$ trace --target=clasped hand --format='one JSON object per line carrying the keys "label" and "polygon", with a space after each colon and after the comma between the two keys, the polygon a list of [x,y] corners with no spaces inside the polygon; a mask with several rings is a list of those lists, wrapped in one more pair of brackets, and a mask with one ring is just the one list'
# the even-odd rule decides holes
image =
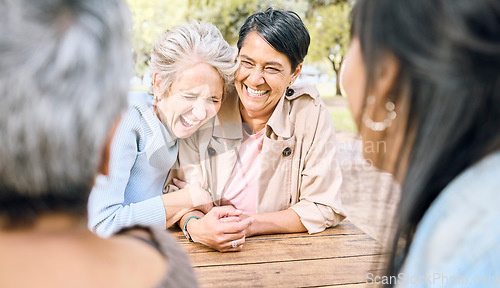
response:
{"label": "clasped hand", "polygon": [[237,251],[241,251],[242,248],[245,241],[245,235],[249,235],[247,230],[250,229],[253,219],[232,206],[222,206],[213,208],[203,217],[196,221],[190,221],[188,224],[188,230],[193,240],[194,241],[205,245],[221,252]]}

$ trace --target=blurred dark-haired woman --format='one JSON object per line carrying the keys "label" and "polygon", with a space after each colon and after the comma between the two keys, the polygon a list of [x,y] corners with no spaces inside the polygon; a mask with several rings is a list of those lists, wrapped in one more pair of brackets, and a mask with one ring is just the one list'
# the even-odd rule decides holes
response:
{"label": "blurred dark-haired woman", "polygon": [[[482,284],[491,287],[500,284],[500,209],[500,79],[500,2],[487,0],[432,0],[410,1],[388,0],[357,0],[353,13],[352,38],[342,77],[342,81],[364,142],[385,141],[387,150],[364,154],[376,166],[394,174],[402,184],[402,196],[396,216],[397,228],[387,274],[394,276],[403,271],[401,279],[426,279],[430,276],[435,277],[431,283],[412,283],[417,287],[450,287]],[[411,285],[408,281],[394,281],[390,284]]]}

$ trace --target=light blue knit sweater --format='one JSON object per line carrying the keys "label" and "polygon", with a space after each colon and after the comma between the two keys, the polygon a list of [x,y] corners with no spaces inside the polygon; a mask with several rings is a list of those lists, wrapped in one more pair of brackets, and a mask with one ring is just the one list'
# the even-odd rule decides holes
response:
{"label": "light blue knit sweater", "polygon": [[153,111],[153,100],[151,96],[143,92],[130,92],[128,97],[129,101],[129,109],[123,116],[112,142],[109,175],[99,175],[90,195],[88,206],[89,229],[103,237],[107,237],[125,227],[135,225],[153,226],[165,229],[166,225],[166,217],[164,207],[161,198],[164,182],[177,157],[178,149],[177,140],[159,120]]}

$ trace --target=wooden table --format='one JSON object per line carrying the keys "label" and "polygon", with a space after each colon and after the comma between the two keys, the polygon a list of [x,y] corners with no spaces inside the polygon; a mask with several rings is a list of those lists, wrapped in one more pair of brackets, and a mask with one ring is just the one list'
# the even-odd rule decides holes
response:
{"label": "wooden table", "polygon": [[242,252],[221,253],[196,243],[189,243],[179,229],[170,230],[190,256],[201,287],[339,287],[366,287],[367,273],[377,274],[377,268],[382,260],[381,247],[373,238],[345,219],[340,225],[316,234],[300,233],[256,236],[246,239]]}

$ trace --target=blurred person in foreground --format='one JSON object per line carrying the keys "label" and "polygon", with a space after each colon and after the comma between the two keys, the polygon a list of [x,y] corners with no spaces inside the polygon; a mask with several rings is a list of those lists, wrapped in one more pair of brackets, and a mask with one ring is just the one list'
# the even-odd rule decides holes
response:
{"label": "blurred person in foreground", "polygon": [[195,185],[189,185],[178,191],[163,194],[163,186],[172,166],[177,159],[179,139],[188,137],[205,124],[207,128],[213,126],[213,118],[219,110],[224,99],[228,85],[232,84],[237,63],[236,59],[237,51],[226,42],[219,31],[213,24],[193,21],[179,24],[160,35],[153,45],[149,66],[153,75],[152,94],[136,91],[128,93],[129,107],[117,129],[111,148],[109,175],[99,175],[89,197],[89,228],[100,236],[107,237],[125,227],[136,225],[145,225],[166,229],[174,224],[185,214],[194,209],[198,209],[206,213],[212,208],[212,202],[208,192]]}
{"label": "blurred person in foreground", "polygon": [[[373,162],[375,166],[391,173],[402,183],[402,194],[396,217],[397,228],[388,267],[388,276],[402,276],[392,278],[391,285],[412,286],[408,279],[427,279],[429,275],[443,275],[442,279],[433,282],[415,283],[415,287],[444,287],[457,285],[443,277],[466,276],[472,283],[473,279],[500,275],[500,164],[500,2],[492,0],[427,0],[411,1],[389,0],[358,0],[354,8],[350,45],[342,76],[342,82],[365,146],[382,140],[386,145],[387,150],[370,153],[365,149],[365,157]],[[495,282],[482,283],[491,286],[500,284],[498,277]]]}
{"label": "blurred person in foreground", "polygon": [[90,0],[70,1],[58,0],[36,1],[24,0],[4,1],[0,2],[0,93],[2,100],[0,113],[0,287],[194,287],[196,283],[189,261],[167,232],[150,228],[135,228],[122,231],[116,236],[108,239],[101,239],[87,229],[86,222],[88,196],[97,173],[107,174],[108,168],[110,142],[121,114],[127,106],[126,94],[131,74],[131,60],[128,30],[130,14],[124,2],[117,0],[100,1]]}

